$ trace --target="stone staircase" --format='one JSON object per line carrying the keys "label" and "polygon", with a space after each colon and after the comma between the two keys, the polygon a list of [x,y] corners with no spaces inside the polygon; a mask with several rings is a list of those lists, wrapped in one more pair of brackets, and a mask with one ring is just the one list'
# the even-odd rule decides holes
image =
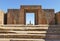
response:
{"label": "stone staircase", "polygon": [[50,25],[52,26],[46,25],[1,25],[0,28],[0,41],[60,41],[60,31],[59,33],[60,29],[60,26],[58,25]]}

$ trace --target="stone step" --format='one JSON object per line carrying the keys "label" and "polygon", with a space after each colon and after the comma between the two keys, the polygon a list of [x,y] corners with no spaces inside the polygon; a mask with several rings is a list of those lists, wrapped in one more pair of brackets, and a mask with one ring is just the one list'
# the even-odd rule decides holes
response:
{"label": "stone step", "polygon": [[47,29],[5,29],[1,28],[0,31],[5,31],[3,32],[8,31],[47,31]]}
{"label": "stone step", "polygon": [[46,35],[44,34],[0,34],[0,38],[27,38],[29,39],[34,38],[32,39],[36,38],[35,39],[45,38]]}
{"label": "stone step", "polygon": [[46,36],[46,34],[0,34],[1,35],[33,35],[42,36]]}
{"label": "stone step", "polygon": [[13,38],[0,38],[0,41],[46,41],[43,39],[25,39]]}
{"label": "stone step", "polygon": [[45,28],[40,29],[34,28],[36,29],[30,28],[32,29],[8,29],[4,28],[6,29],[2,28],[1,27],[0,31],[11,31],[9,30],[18,31],[48,31],[46,30],[53,31],[60,31],[60,28],[55,28],[43,29]]}
{"label": "stone step", "polygon": [[60,31],[53,30],[43,31],[26,31],[22,30],[24,31],[19,31],[7,30],[8,31],[4,30],[6,31],[0,30],[0,33],[31,33],[31,34],[35,33],[39,34],[40,33],[45,33],[54,34],[52,33],[56,34],[60,34]]}
{"label": "stone step", "polygon": [[46,37],[43,35],[0,35],[0,38],[24,38],[27,39],[25,38],[30,39],[44,39]]}
{"label": "stone step", "polygon": [[54,35],[56,34],[51,35],[43,34],[0,34],[0,38],[23,38],[32,39],[30,38],[35,39],[45,39],[43,38],[52,39],[60,39],[60,35]]}
{"label": "stone step", "polygon": [[0,41],[60,41],[60,39],[23,39],[11,38],[0,38]]}
{"label": "stone step", "polygon": [[10,32],[22,34],[20,33],[25,33],[29,34],[27,33],[31,34],[35,34],[33,33],[40,34],[42,33],[49,34],[47,33],[51,34],[49,33],[54,34],[52,33],[56,34],[60,34],[60,31],[8,31]]}
{"label": "stone step", "polygon": [[48,27],[30,27],[26,26],[28,27],[0,27],[2,29],[12,29],[10,30],[17,29],[23,29],[21,30],[30,29],[48,29]]}
{"label": "stone step", "polygon": [[53,31],[60,31],[60,28],[50,28],[46,29],[42,28],[43,29],[5,29],[8,30],[19,31],[48,31],[46,30]]}
{"label": "stone step", "polygon": [[4,33],[7,34],[5,33],[10,33],[21,34],[44,34],[42,33],[47,34],[60,34],[60,31],[14,31],[10,30],[12,31],[0,31],[0,34]]}

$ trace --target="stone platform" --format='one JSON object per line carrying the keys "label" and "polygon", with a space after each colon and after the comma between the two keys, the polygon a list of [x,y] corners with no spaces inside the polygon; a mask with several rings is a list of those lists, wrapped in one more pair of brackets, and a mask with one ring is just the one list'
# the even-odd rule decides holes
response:
{"label": "stone platform", "polygon": [[60,25],[0,25],[0,41],[60,41]]}

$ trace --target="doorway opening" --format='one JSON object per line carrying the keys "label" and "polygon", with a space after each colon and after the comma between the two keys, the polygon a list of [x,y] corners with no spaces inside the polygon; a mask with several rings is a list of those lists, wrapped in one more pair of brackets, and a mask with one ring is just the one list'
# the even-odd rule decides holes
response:
{"label": "doorway opening", "polygon": [[35,25],[35,13],[26,13],[26,25]]}

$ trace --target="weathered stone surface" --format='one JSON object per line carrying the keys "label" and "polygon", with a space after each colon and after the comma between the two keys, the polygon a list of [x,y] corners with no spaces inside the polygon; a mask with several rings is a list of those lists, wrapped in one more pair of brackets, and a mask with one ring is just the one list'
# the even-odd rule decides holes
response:
{"label": "weathered stone surface", "polygon": [[[25,25],[26,24],[26,12],[29,12],[30,13],[30,12],[34,12],[35,13],[35,25],[39,25],[39,24],[46,24],[47,21],[46,21],[45,14],[42,12],[42,9],[41,6],[39,6],[39,5],[37,6],[37,5],[34,5],[32,6],[32,5],[29,6],[28,4],[27,6],[22,5],[19,11],[18,9],[16,10],[16,9],[10,9],[10,10],[8,10],[8,15],[7,15],[7,24],[22,24],[22,25]],[[18,14],[16,15],[16,14]],[[17,16],[17,15],[19,15]],[[12,16],[13,15],[13,16]],[[18,19],[18,20],[17,19]],[[17,21],[16,20],[17,20]]]}
{"label": "weathered stone surface", "polygon": [[[42,9],[42,7],[38,5],[29,5],[31,6],[27,5],[22,5],[20,9],[9,9],[7,13],[8,14],[4,14],[1,10],[0,13],[0,24],[3,24],[3,20],[4,20],[4,24],[8,24],[6,25],[0,25],[0,41],[56,41],[60,41],[60,21],[59,16],[60,18],[60,12],[56,14],[54,14],[54,9]],[[25,25],[26,23],[26,15],[25,17],[26,12],[34,12],[35,14],[35,25]],[[55,25],[56,22],[58,25]],[[16,39],[18,40],[13,40]],[[6,19],[5,20],[5,18],[6,18]],[[46,25],[45,26],[45,24],[46,24]],[[52,24],[53,24],[53,25],[52,26]],[[6,40],[4,40],[4,39],[5,39]],[[19,40],[19,39],[20,39],[21,40]],[[26,39],[27,39],[28,40],[26,40]],[[32,39],[33,40],[31,40],[31,39]],[[37,39],[38,40],[36,40],[36,39]]]}
{"label": "weathered stone surface", "polygon": [[45,12],[45,17],[47,21],[47,24],[54,25],[55,23],[55,18],[54,9],[43,9],[43,12]]}
{"label": "weathered stone surface", "polygon": [[60,24],[60,12],[59,12],[55,14],[56,16],[55,15],[56,22],[59,26]]}
{"label": "weathered stone surface", "polygon": [[[29,39],[29,40],[20,40],[20,41],[30,41],[30,40],[32,41],[40,41],[40,40],[35,40],[35,39],[43,39],[43,40],[41,40],[41,41],[59,41],[60,38],[60,30],[59,29],[60,29],[60,25],[35,25],[34,27],[33,25],[28,25],[27,27],[26,25],[4,25],[0,27],[2,29],[0,29],[0,38],[6,38],[6,39],[9,39],[9,40],[14,41],[13,39],[17,39],[17,40],[15,40],[15,41],[19,41],[19,39]],[[34,39],[34,40],[31,40],[31,39]],[[44,31],[44,32],[43,32]],[[3,40],[4,41],[4,40]]]}
{"label": "weathered stone surface", "polygon": [[[55,9],[42,9],[42,7],[38,5],[21,5],[21,8],[19,9],[8,9],[8,12],[4,14],[1,14],[0,16],[1,17],[2,17],[4,18],[0,18],[0,20],[4,21],[4,24],[16,24],[25,25],[26,23],[26,13],[29,12],[29,13],[34,12],[35,14],[35,25],[46,24],[50,25],[54,24],[52,25],[59,24],[60,24],[59,20],[60,22],[59,18],[60,14],[60,12],[56,13],[55,15],[54,10]],[[0,13],[2,13],[2,11],[0,11]],[[5,17],[3,17],[3,16],[4,16]],[[1,23],[1,22],[0,21],[0,23]]]}
{"label": "weathered stone surface", "polygon": [[0,11],[0,25],[3,25],[4,23],[4,12],[2,11]]}
{"label": "weathered stone surface", "polygon": [[7,24],[19,24],[19,9],[8,9],[7,18]]}

